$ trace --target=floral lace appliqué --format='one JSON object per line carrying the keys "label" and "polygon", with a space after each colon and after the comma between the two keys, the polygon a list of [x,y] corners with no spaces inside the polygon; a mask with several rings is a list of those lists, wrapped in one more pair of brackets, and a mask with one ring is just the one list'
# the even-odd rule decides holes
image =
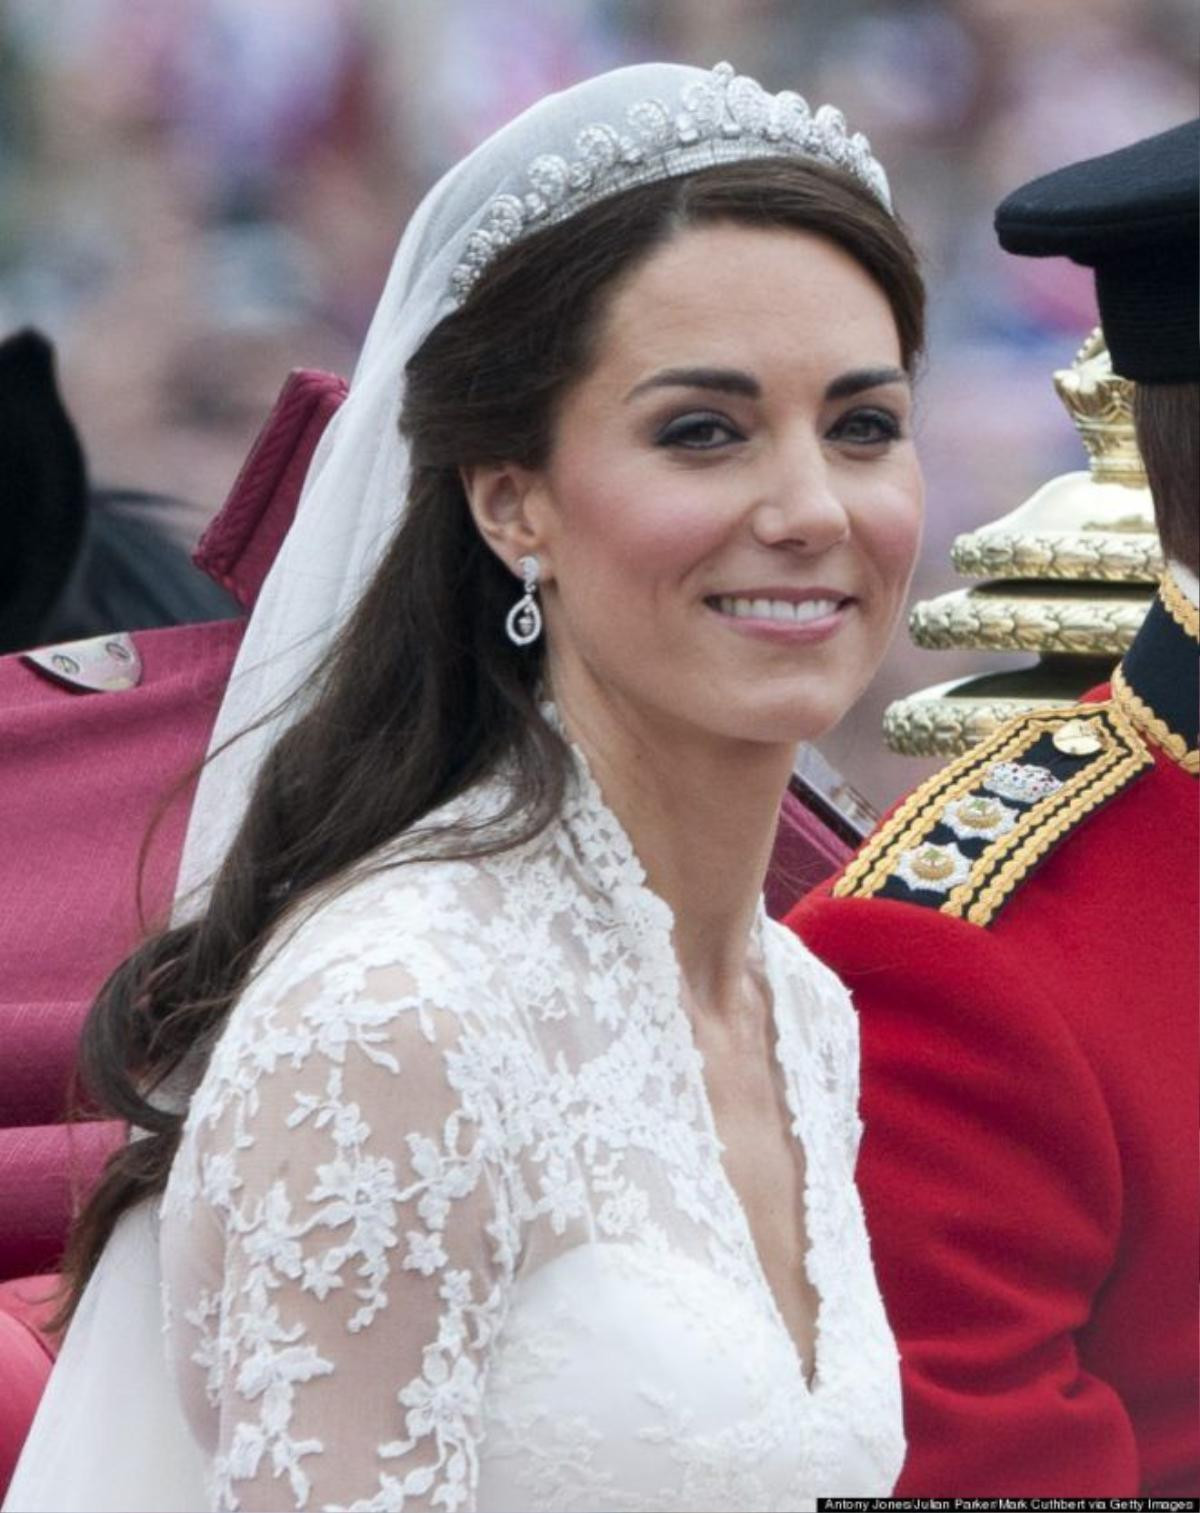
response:
{"label": "floral lace appliqu\u00e9", "polygon": [[875,1284],[853,1172],[858,1137],[856,1025],[845,991],[789,933],[760,919],[759,934],[793,1129],[805,1152],[810,1277],[820,1296],[815,1387],[809,1390],[723,1165],[672,952],[670,909],[650,892],[628,840],[581,765],[560,822],[528,845],[479,862],[417,861],[369,872],[322,903],[266,953],[218,1042],[191,1108],[162,1211],[170,1348],[189,1421],[208,1458],[214,1507],[404,1510],[794,1508],[817,1493],[889,1492],[903,1455],[896,1355]]}

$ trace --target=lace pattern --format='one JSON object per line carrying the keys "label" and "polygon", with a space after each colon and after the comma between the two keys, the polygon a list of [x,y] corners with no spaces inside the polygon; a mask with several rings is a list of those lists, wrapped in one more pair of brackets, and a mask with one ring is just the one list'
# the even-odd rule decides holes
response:
{"label": "lace pattern", "polygon": [[806,1153],[810,1277],[820,1296],[814,1388],[809,1390],[725,1168],[671,948],[671,910],[649,890],[628,840],[581,764],[560,823],[525,847],[479,862],[420,861],[363,875],[279,939],[236,1007],[193,1102],[163,1207],[163,1250],[173,1365],[193,1431],[207,1453],[215,1508],[498,1509],[794,1508],[819,1492],[889,1492],[903,1455],[895,1350],[875,1285],[853,1171],[858,1138],[856,1025],[845,991],[793,936],[760,916],[758,945],[775,1002],[778,1051],[794,1130]]}

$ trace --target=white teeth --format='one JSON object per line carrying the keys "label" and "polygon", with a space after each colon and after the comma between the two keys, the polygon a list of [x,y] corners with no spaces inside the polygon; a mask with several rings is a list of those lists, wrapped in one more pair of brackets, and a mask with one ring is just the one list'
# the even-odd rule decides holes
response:
{"label": "white teeth", "polygon": [[716,601],[720,613],[739,618],[767,619],[792,623],[814,621],[829,616],[837,610],[840,600],[825,599],[805,601],[798,603],[782,600],[755,599],[721,596]]}

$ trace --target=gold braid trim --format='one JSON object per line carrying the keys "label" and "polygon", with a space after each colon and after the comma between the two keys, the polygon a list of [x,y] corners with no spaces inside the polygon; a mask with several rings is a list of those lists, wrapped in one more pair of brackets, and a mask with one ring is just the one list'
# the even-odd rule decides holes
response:
{"label": "gold braid trim", "polygon": [[1200,608],[1192,604],[1168,570],[1164,575],[1159,586],[1158,595],[1164,607],[1180,628],[1193,640],[1200,638]]}
{"label": "gold braid trim", "polygon": [[1108,703],[1032,712],[1016,719],[916,790],[844,872],[832,891],[835,897],[869,897],[880,891],[895,873],[901,853],[917,848],[940,822],[949,803],[969,793],[993,764],[1020,757],[1041,738],[1065,723],[1085,719],[1105,749],[1052,796],[1024,813],[1013,830],[990,846],[973,864],[971,876],[952,890],[937,911],[982,926],[989,924],[1010,894],[1041,857],[1088,812],[1112,796],[1154,761],[1126,715]]}
{"label": "gold braid trim", "polygon": [[[1132,727],[1127,725],[1122,715],[1110,706],[1098,706],[1107,709],[1122,739],[1114,739],[1102,758],[1078,774],[1054,798],[1053,810],[1040,818],[1031,810],[1008,837],[981,859],[992,880],[976,884],[977,896],[966,912],[967,920],[977,925],[987,926],[1026,875],[1059,840],[1093,810],[1127,785],[1138,772],[1152,764],[1152,759]],[[942,912],[953,912],[948,905]]]}
{"label": "gold braid trim", "polygon": [[909,794],[890,819],[861,849],[834,885],[834,899],[867,899],[888,881],[901,852],[919,844],[935,827],[945,804],[938,805],[937,799],[952,799],[970,788],[990,761],[1000,761],[1000,753],[1023,752],[1037,740],[1036,736],[1012,741],[1012,727],[1010,722],[937,773]]}
{"label": "gold braid trim", "polygon": [[1114,671],[1111,682],[1113,704],[1119,708],[1128,720],[1173,761],[1191,775],[1200,775],[1200,749],[1189,749],[1184,737],[1172,730],[1129,685],[1119,665]]}
{"label": "gold braid trim", "polygon": [[1020,758],[1045,732],[1080,716],[1079,706],[1066,706],[1017,716],[913,791],[880,830],[860,850],[833,888],[834,897],[870,896],[883,887],[894,872],[902,852],[917,847],[938,824],[947,803],[972,791],[984,770],[998,762]]}

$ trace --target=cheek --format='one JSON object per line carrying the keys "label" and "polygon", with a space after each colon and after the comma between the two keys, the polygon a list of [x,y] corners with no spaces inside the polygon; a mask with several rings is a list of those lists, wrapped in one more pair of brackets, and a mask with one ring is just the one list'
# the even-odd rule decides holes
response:
{"label": "cheek", "polygon": [[677,581],[718,546],[727,527],[726,517],[715,501],[707,497],[700,481],[651,465],[614,466],[610,465],[586,477],[577,469],[558,492],[564,562],[593,581],[603,577],[631,587],[634,582]]}
{"label": "cheek", "polygon": [[923,493],[920,477],[917,473],[911,478],[899,481],[876,495],[870,505],[858,514],[860,540],[874,570],[885,585],[901,596],[906,589],[915,563],[921,539],[923,520]]}

